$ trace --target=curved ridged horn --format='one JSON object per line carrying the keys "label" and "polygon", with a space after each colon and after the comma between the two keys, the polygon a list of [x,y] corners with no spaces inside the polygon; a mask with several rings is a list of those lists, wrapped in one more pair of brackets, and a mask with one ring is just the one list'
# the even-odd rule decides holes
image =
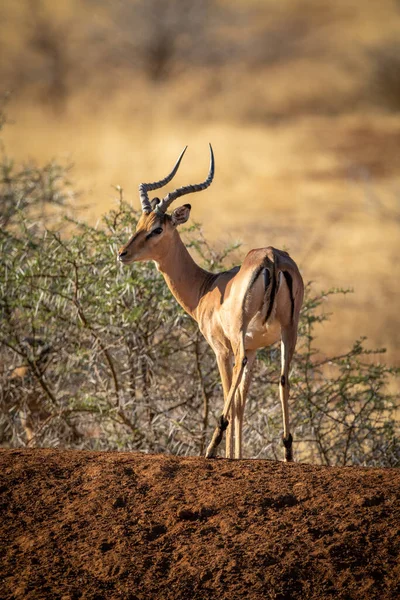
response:
{"label": "curved ridged horn", "polygon": [[148,191],[150,191],[161,188],[171,181],[178,169],[181,161],[186,150],[188,146],[185,146],[178,159],[174,167],[170,173],[163,179],[157,182],[149,183],[141,183],[139,186],[139,192],[142,209],[144,213],[150,213],[152,209],[148,195]]}
{"label": "curved ridged horn", "polygon": [[207,178],[203,183],[185,186],[178,188],[172,192],[168,193],[162,201],[157,205],[155,210],[161,213],[165,213],[169,206],[173,201],[181,196],[191,193],[201,191],[207,188],[211,183],[213,179],[214,175],[215,167],[213,150],[211,144],[209,144],[210,150],[210,165],[209,172]]}

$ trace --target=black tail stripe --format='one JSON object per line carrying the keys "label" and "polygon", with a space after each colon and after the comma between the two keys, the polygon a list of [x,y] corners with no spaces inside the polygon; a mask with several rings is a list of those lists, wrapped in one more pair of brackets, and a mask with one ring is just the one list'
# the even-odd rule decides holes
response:
{"label": "black tail stripe", "polygon": [[267,291],[270,284],[270,279],[271,281],[269,269],[265,268],[264,268],[263,272],[264,278],[265,292]]}
{"label": "black tail stripe", "polygon": [[282,271],[289,289],[291,304],[291,321],[293,321],[294,313],[294,305],[293,286],[293,281],[292,277],[290,273],[286,271]]}
{"label": "black tail stripe", "polygon": [[254,271],[248,287],[247,292],[248,293],[251,289],[255,283],[259,276],[263,268],[263,266],[261,265]]}
{"label": "black tail stripe", "polygon": [[276,291],[276,284],[275,267],[273,267],[272,279],[271,286],[271,290],[269,300],[269,304],[265,320],[265,324],[266,323],[271,315],[274,303]]}

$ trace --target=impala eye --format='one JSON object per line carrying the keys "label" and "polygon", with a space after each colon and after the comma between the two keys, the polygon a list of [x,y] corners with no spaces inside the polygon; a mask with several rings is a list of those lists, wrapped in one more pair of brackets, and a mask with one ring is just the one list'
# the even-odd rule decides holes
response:
{"label": "impala eye", "polygon": [[153,229],[146,237],[146,240],[150,239],[153,235],[158,235],[162,233],[163,231],[164,230],[160,227]]}

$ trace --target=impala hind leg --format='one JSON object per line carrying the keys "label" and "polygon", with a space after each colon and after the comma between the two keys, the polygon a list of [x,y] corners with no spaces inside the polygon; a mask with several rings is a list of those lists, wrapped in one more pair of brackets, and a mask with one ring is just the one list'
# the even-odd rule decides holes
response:
{"label": "impala hind leg", "polygon": [[234,444],[235,426],[237,416],[236,414],[237,408],[233,401],[231,405],[230,411],[227,417],[228,424],[226,430],[226,441],[225,458],[234,458],[234,454],[235,448]]}
{"label": "impala hind leg", "polygon": [[293,453],[292,446],[293,438],[290,432],[289,411],[289,392],[290,388],[289,381],[289,374],[290,366],[296,344],[297,334],[297,328],[289,327],[287,328],[282,328],[281,353],[281,375],[279,383],[279,393],[282,407],[283,423],[283,436],[282,440],[285,448],[285,461],[289,462],[293,461]]}
{"label": "impala hind leg", "polygon": [[239,355],[235,359],[235,364],[233,372],[232,382],[227,396],[225,400],[223,411],[219,419],[218,424],[215,430],[211,441],[206,452],[206,457],[209,458],[215,457],[218,445],[220,444],[223,438],[224,431],[228,428],[229,422],[228,418],[231,414],[235,396],[239,386],[248,360],[243,351],[241,351]]}

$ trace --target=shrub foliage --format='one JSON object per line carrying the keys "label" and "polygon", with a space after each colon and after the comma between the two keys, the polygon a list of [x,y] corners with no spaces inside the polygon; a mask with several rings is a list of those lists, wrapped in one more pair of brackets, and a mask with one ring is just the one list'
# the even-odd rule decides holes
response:
{"label": "shrub foliage", "polygon": [[[152,263],[139,263],[127,268],[116,262],[117,248],[129,237],[139,216],[121,198],[97,228],[69,219],[64,236],[42,221],[54,204],[63,204],[71,195],[63,169],[57,165],[17,168],[6,158],[1,164],[0,343],[0,435],[3,446],[56,446],[93,449],[113,449],[196,454],[203,452],[222,407],[222,390],[215,359],[193,321],[179,307]],[[322,308],[331,294],[346,293],[339,290],[316,294],[309,285],[302,313],[299,339],[291,375],[291,418],[294,432],[296,459],[332,465],[360,464],[365,465],[398,466],[400,461],[400,442],[396,429],[396,396],[388,392],[388,382],[397,372],[380,361],[382,350],[367,351],[362,338],[340,356],[324,357],[314,346],[315,331],[328,317]],[[280,352],[279,345],[260,351],[246,410],[244,440],[246,457],[281,458],[281,411],[278,395]],[[220,254],[212,252],[196,224],[185,233],[188,244],[208,269],[223,269],[229,262],[230,248]]]}

